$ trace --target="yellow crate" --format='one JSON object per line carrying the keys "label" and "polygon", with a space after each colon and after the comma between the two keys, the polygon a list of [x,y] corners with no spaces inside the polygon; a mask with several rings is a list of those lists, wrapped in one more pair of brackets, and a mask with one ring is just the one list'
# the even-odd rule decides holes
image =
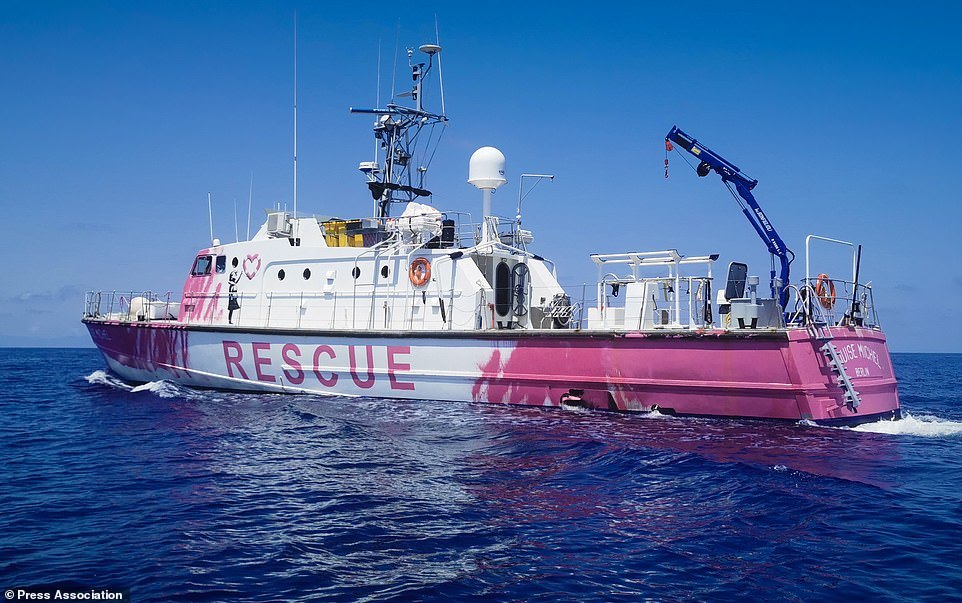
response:
{"label": "yellow crate", "polygon": [[342,234],[345,230],[345,222],[338,220],[331,220],[323,223],[325,230],[326,234]]}

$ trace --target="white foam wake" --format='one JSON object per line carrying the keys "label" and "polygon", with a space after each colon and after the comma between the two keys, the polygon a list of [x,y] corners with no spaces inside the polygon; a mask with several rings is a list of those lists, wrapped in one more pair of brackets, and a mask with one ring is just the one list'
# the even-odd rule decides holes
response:
{"label": "white foam wake", "polygon": [[118,389],[131,390],[131,386],[101,370],[97,370],[84,378],[88,383],[98,385],[104,385]]}
{"label": "white foam wake", "polygon": [[163,380],[153,381],[139,385],[133,386],[111,375],[103,370],[97,370],[84,378],[89,383],[97,385],[103,385],[117,389],[131,392],[132,393],[149,392],[162,398],[172,398],[184,395],[183,391],[174,384]]}
{"label": "white foam wake", "polygon": [[162,398],[172,398],[177,397],[181,394],[176,385],[166,381],[161,380],[159,381],[152,381],[132,388],[130,391],[134,393],[148,391]]}
{"label": "white foam wake", "polygon": [[921,415],[917,417],[913,416],[907,412],[903,411],[903,418],[899,420],[887,420],[864,424],[851,428],[856,431],[900,435],[910,435],[924,437],[939,437],[956,436],[962,434],[962,422],[943,419],[932,415]]}

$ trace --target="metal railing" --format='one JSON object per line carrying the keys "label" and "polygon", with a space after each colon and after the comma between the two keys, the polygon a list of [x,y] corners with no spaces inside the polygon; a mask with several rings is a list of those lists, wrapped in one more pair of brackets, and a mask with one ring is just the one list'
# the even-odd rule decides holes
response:
{"label": "metal railing", "polygon": [[863,326],[867,328],[881,328],[874,301],[871,283],[857,285],[852,281],[832,279],[831,284],[823,283],[822,296],[818,295],[818,278],[805,279],[800,286],[791,286],[793,305],[788,313],[788,324],[843,326]]}
{"label": "metal railing", "polygon": [[[347,292],[301,291],[285,293],[271,292],[263,295],[238,293],[193,294],[182,302],[172,301],[172,293],[157,294],[149,291],[89,291],[85,293],[83,315],[84,319],[128,322],[181,321],[185,324],[229,324],[241,327],[313,328],[339,330],[456,330],[495,329],[501,323],[517,329],[604,329],[631,330],[639,328],[638,317],[616,317],[625,307],[614,305],[610,289],[602,298],[587,298],[588,284],[564,287],[569,292],[581,289],[580,300],[567,292],[561,300],[556,288],[529,288],[526,294],[532,305],[525,316],[499,316],[483,290],[471,296],[452,289],[401,291],[396,290]],[[808,326],[812,325],[880,327],[871,284],[858,284],[845,280],[833,280],[836,298],[827,306],[817,294],[817,278],[790,288],[792,301],[786,314],[787,326]],[[654,321],[656,330],[686,330],[725,325],[716,314],[710,295],[713,289],[709,277],[682,277],[682,291],[673,291],[675,278],[640,279],[656,283],[664,293],[655,304],[665,319]],[[587,323],[586,308],[599,308],[595,323]],[[228,309],[231,296],[235,298],[239,306],[232,314]],[[623,284],[610,279],[603,282],[606,288]],[[823,288],[823,297],[828,301],[828,289]]]}
{"label": "metal railing", "polygon": [[114,291],[91,291],[85,292],[83,318],[97,320],[112,320],[124,322],[147,322],[155,320],[162,320],[166,321],[177,320],[181,303],[171,300],[172,293],[168,292],[162,295],[155,294],[150,291],[137,292],[133,291]]}
{"label": "metal railing", "polygon": [[[342,330],[469,330],[505,328],[526,329],[578,329],[582,326],[584,301],[574,302],[565,294],[565,302],[550,303],[560,295],[556,287],[546,288],[528,287],[526,298],[539,305],[519,317],[511,312],[506,316],[497,315],[490,295],[484,289],[469,295],[459,290],[429,286],[423,289],[405,290],[358,287],[353,291],[307,291],[252,293],[214,293],[188,292],[181,302],[171,301],[172,293],[159,296],[151,292],[122,291],[86,292],[83,313],[84,319],[127,322],[179,321],[187,325],[216,325],[265,328],[304,328]],[[232,300],[236,302],[236,309],[230,310]]]}

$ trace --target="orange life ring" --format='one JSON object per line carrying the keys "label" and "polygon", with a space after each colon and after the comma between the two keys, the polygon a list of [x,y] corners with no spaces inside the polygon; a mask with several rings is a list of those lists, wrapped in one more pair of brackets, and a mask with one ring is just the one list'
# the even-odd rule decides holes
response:
{"label": "orange life ring", "polygon": [[836,301],[836,289],[833,281],[824,273],[818,274],[815,291],[821,305],[828,310],[832,309]]}
{"label": "orange life ring", "polygon": [[425,258],[421,257],[413,260],[409,269],[409,278],[412,284],[416,287],[424,286],[430,280],[431,274],[431,263]]}

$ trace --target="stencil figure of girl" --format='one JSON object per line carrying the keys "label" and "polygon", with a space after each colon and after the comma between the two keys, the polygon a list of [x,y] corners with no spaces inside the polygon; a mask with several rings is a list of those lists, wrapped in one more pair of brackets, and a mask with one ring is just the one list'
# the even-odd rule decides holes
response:
{"label": "stencil figure of girl", "polygon": [[229,293],[228,312],[229,310],[228,321],[231,325],[234,311],[240,309],[240,306],[237,294],[237,286],[241,279],[242,271],[238,268],[239,263],[238,258],[234,257],[232,261],[232,265],[233,269],[229,276]]}

